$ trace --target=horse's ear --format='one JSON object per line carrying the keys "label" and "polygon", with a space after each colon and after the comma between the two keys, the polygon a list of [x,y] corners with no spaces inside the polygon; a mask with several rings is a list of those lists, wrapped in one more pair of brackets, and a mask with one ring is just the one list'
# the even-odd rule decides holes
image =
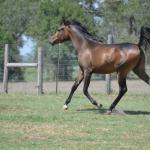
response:
{"label": "horse's ear", "polygon": [[69,26],[70,25],[70,21],[65,20],[64,24],[65,26]]}
{"label": "horse's ear", "polygon": [[66,20],[65,17],[62,17],[61,23],[64,24],[65,24]]}
{"label": "horse's ear", "polygon": [[61,23],[65,25],[65,26],[70,25],[70,21],[66,20],[65,17],[62,17],[62,19]]}

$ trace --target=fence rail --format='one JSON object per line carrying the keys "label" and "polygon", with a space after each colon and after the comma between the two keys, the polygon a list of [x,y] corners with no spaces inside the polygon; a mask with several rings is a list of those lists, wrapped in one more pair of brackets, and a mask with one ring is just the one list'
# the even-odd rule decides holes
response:
{"label": "fence rail", "polygon": [[38,63],[7,63],[6,66],[9,67],[38,67]]}

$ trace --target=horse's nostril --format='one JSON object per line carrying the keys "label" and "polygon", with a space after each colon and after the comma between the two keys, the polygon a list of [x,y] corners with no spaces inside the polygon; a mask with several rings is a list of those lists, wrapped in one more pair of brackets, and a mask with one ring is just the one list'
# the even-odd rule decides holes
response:
{"label": "horse's nostril", "polygon": [[53,45],[53,42],[50,38],[49,43]]}

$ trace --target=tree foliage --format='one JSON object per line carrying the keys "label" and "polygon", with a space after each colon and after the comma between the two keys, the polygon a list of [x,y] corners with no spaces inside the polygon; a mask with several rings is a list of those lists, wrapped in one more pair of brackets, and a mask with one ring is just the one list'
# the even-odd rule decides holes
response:
{"label": "tree foliage", "polygon": [[81,22],[89,28],[89,30],[93,33],[97,31],[95,30],[97,29],[93,28],[94,23],[93,22],[93,16],[91,15],[87,15],[87,14],[80,6],[76,1],[70,0],[48,0],[44,0],[39,3],[39,7],[35,15],[34,16],[32,23],[31,22],[29,33],[34,37],[44,41],[45,40],[47,44],[47,40],[48,36],[51,36],[56,30],[60,24],[60,23],[63,17],[69,20],[77,20]]}
{"label": "tree foliage", "polygon": [[[102,33],[107,34],[108,32],[112,32],[116,40],[114,41],[118,42],[122,42],[126,41],[131,42],[137,42],[138,40],[138,34],[140,30],[141,26],[149,26],[150,15],[150,9],[148,9],[150,6],[149,0],[131,0],[133,1],[125,0],[120,0],[114,1],[110,0],[106,0],[102,3],[101,3],[103,10],[103,21],[101,25],[101,26],[103,29]],[[106,26],[105,27],[105,28],[102,27]]]}
{"label": "tree foliage", "polygon": [[[21,36],[22,38],[22,36],[26,30],[29,22],[31,18],[30,17],[30,12],[32,11],[29,11],[30,7],[28,9],[27,5],[28,6],[30,1],[26,0],[28,1],[18,0],[19,1],[11,0],[1,0],[0,3],[0,48],[1,46],[0,50],[2,54],[4,49],[4,44],[6,43],[10,44],[9,46],[10,50],[10,54],[9,59],[10,62],[16,62],[20,61],[19,55],[20,55],[18,47],[22,46],[23,42]],[[11,68],[9,71],[9,76],[10,78],[21,79],[23,78],[21,69],[19,68]],[[3,59],[1,59],[0,65],[1,70],[3,70]],[[0,80],[2,77],[1,75]]]}

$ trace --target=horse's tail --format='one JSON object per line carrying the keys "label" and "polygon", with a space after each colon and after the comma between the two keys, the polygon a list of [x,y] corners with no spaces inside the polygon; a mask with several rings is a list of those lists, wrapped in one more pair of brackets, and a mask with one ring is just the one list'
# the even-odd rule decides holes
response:
{"label": "horse's tail", "polygon": [[141,50],[144,46],[145,47],[150,44],[150,28],[148,27],[141,27],[140,36],[139,42],[138,45]]}

